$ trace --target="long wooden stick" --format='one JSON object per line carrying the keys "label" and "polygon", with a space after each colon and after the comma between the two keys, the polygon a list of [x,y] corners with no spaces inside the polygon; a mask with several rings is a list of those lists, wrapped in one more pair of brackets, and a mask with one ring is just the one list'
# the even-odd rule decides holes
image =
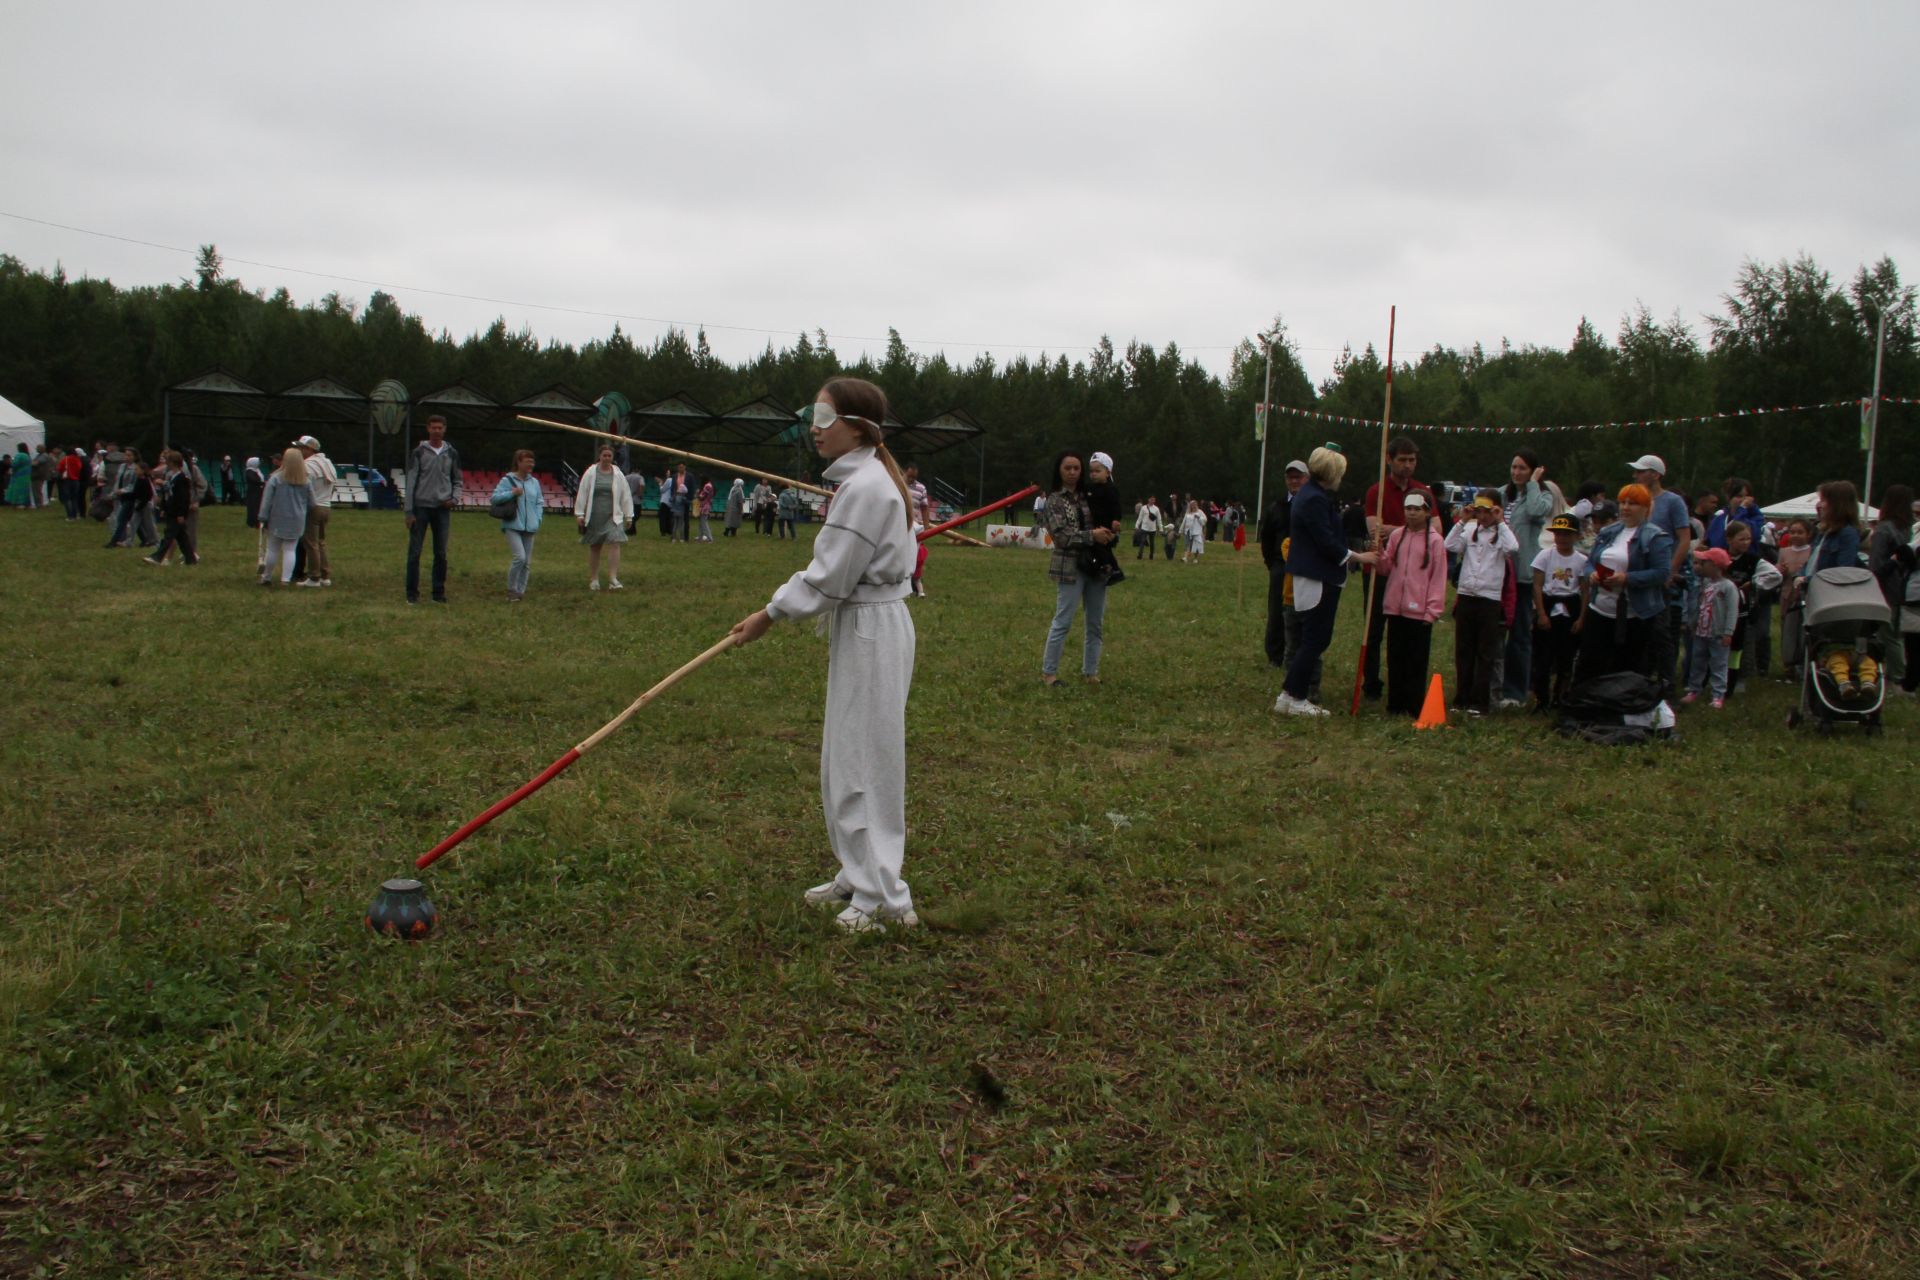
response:
{"label": "long wooden stick", "polygon": [[657,696],[694,671],[737,643],[730,633],[725,637],[657,683],[601,728],[546,767],[542,772],[468,822],[416,860],[416,869],[423,869],[490,822],[542,788],[600,742],[617,730],[628,720]]}
{"label": "long wooden stick", "polygon": [[[1386,385],[1380,444],[1380,455],[1376,494],[1376,536],[1384,532],[1384,507],[1388,441],[1393,383],[1395,322],[1398,310],[1397,305],[1390,307],[1389,341],[1386,368]],[[1350,707],[1350,716],[1358,716],[1361,701],[1373,606],[1381,575],[1376,565],[1367,578],[1367,588],[1359,658]]]}
{"label": "long wooden stick", "polygon": [[[551,418],[542,418],[516,413],[516,418],[522,422],[531,422],[536,426],[550,426],[562,432],[577,432],[582,436],[598,436],[602,439],[615,439],[627,445],[635,445],[691,462],[707,462],[708,466],[747,476],[755,476],[756,480],[771,480],[826,497],[833,497],[833,489],[827,489],[767,470],[706,457],[700,453],[688,453],[683,449],[671,449],[647,439],[638,439],[609,432],[600,432],[588,426],[575,426],[570,422],[556,422]],[[1039,493],[1040,486],[1029,486],[1004,501],[935,527],[919,536],[922,541],[938,533],[969,547],[985,547],[986,543],[963,533],[950,532],[953,526],[975,520],[988,512],[1018,501],[1028,493]]]}
{"label": "long wooden stick", "polygon": [[817,495],[831,497],[831,490],[778,474],[677,449],[641,439],[522,414],[516,416],[518,420],[551,428],[565,430],[635,446],[687,460],[702,463],[724,471],[740,474],[783,484]]}

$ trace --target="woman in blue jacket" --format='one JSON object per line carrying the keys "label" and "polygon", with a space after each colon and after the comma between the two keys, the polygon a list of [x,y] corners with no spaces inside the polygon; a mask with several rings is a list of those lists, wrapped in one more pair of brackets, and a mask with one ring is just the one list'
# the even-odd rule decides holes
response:
{"label": "woman in blue jacket", "polygon": [[1377,559],[1374,552],[1356,553],[1347,546],[1335,495],[1348,463],[1336,444],[1315,449],[1308,459],[1309,478],[1292,500],[1287,571],[1293,579],[1295,609],[1300,622],[1299,641],[1289,659],[1284,685],[1272,709],[1280,714],[1322,716],[1330,714],[1307,698],[1315,666],[1331,642],[1341,590],[1348,568],[1354,564],[1373,565]]}
{"label": "woman in blue jacket", "polygon": [[[512,497],[518,502],[513,518],[503,521],[501,527],[512,556],[507,577],[507,598],[510,603],[523,601],[529,577],[531,551],[543,514],[543,498],[540,483],[532,474],[535,456],[531,450],[521,448],[514,455],[514,471],[502,477],[490,497],[490,504]],[[590,478],[583,478],[583,483],[590,483]]]}
{"label": "woman in blue jacket", "polygon": [[1665,587],[1671,571],[1673,536],[1649,520],[1653,497],[1645,485],[1629,484],[1618,492],[1620,519],[1599,531],[1581,574],[1590,584],[1587,604],[1575,628],[1581,635],[1576,659],[1575,684],[1625,669],[1652,675],[1651,629],[1665,619]]}
{"label": "woman in blue jacket", "polygon": [[1859,499],[1857,490],[1850,481],[1833,481],[1818,486],[1816,502],[1817,523],[1816,540],[1800,577],[1807,578],[1824,569],[1839,567],[1860,567]]}

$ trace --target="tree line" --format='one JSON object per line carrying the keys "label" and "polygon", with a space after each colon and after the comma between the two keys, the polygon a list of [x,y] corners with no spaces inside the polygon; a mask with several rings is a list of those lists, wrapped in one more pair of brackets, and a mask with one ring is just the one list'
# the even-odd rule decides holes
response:
{"label": "tree line", "polygon": [[[381,290],[361,306],[335,292],[302,304],[285,290],[253,291],[225,272],[215,247],[204,247],[191,280],[121,289],[111,282],[29,270],[15,257],[0,254],[0,392],[48,420],[51,444],[109,437],[150,449],[159,443],[161,388],[216,365],[270,391],[325,372],[362,391],[392,376],[419,394],[462,379],[503,400],[558,381],[591,396],[618,389],[638,404],[683,391],[719,411],[766,394],[797,408],[830,376],[844,371],[879,382],[906,423],[962,407],[987,429],[984,460],[963,447],[924,459],[925,469],[965,491],[998,495],[1040,478],[1058,448],[1104,449],[1117,457],[1116,478],[1130,496],[1173,490],[1253,502],[1260,452],[1254,424],[1267,370],[1264,348],[1251,336],[1236,346],[1224,377],[1210,372],[1177,347],[1101,340],[1089,351],[953,361],[943,353],[915,354],[894,330],[881,357],[845,362],[818,330],[736,364],[715,357],[702,330],[638,343],[621,328],[577,348],[496,322],[462,339],[430,329]],[[1861,479],[1861,415],[1852,407],[1692,425],[1533,434],[1532,427],[1677,418],[1730,410],[1863,399],[1872,387],[1876,327],[1885,316],[1884,392],[1920,397],[1916,296],[1889,258],[1858,269],[1845,285],[1804,255],[1775,263],[1745,262],[1702,331],[1677,313],[1660,322],[1643,305],[1621,319],[1611,338],[1582,317],[1567,346],[1440,347],[1396,363],[1392,409],[1395,422],[1522,429],[1517,433],[1419,433],[1423,476],[1475,483],[1501,482],[1515,448],[1532,447],[1561,481],[1622,478],[1623,460],[1650,450],[1666,456],[1675,486],[1692,490],[1737,474],[1751,479],[1764,499],[1800,493],[1829,478]],[[1273,321],[1272,402],[1378,422],[1384,406],[1385,368],[1373,346],[1344,352],[1329,377],[1313,385],[1279,316]],[[1268,492],[1285,461],[1328,439],[1342,441],[1360,475],[1377,465],[1378,429],[1269,415]],[[1876,477],[1920,479],[1920,405],[1884,407]],[[336,456],[353,461],[366,447],[347,437]]]}

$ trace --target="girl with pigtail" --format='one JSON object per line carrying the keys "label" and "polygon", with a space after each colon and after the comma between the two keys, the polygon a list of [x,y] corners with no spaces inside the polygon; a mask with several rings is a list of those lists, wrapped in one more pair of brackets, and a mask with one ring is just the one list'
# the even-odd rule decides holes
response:
{"label": "girl with pigtail", "polygon": [[906,603],[917,551],[906,482],[882,435],[889,410],[883,390],[863,379],[836,376],[820,388],[810,428],[815,449],[829,462],[823,477],[839,487],[814,542],[811,562],[776,591],[767,605],[736,624],[731,632],[740,645],[759,639],[776,621],[815,617],[829,637],[829,666],[821,764],[822,800],[829,840],[840,866],[834,878],[805,892],[806,903],[839,907],[838,924],[848,932],[883,932],[887,926],[912,927],[918,924],[908,886],[901,877],[905,839],[905,712],[915,655],[915,632]]}

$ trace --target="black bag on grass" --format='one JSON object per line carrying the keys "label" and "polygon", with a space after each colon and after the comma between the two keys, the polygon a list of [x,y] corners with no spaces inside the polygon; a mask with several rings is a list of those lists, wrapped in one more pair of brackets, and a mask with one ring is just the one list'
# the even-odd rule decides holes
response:
{"label": "black bag on grass", "polygon": [[1604,745],[1632,745],[1670,736],[1671,730],[1659,730],[1651,726],[1625,723],[1628,716],[1642,716],[1655,710],[1662,702],[1658,684],[1648,677],[1625,670],[1578,683],[1561,696],[1558,730],[1564,735]]}

